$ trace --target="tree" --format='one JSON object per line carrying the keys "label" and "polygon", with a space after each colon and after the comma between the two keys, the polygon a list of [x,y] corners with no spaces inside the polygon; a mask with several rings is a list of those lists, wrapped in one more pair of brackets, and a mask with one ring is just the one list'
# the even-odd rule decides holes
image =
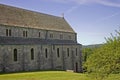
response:
{"label": "tree", "polygon": [[110,37],[106,39],[106,43],[104,45],[97,49],[92,52],[94,53],[90,55],[87,60],[84,66],[88,67],[87,68],[88,73],[96,73],[100,75],[101,77],[102,78],[103,78],[108,75],[112,73],[120,73],[120,32],[117,31],[118,36],[113,36],[111,33],[111,37]]}

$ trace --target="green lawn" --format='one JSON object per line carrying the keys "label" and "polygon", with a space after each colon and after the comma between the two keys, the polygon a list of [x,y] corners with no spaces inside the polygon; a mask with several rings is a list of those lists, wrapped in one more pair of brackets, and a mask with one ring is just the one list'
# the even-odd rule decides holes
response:
{"label": "green lawn", "polygon": [[[58,71],[42,71],[40,72],[31,72],[17,73],[4,74],[0,74],[0,80],[96,80],[94,78],[90,78],[87,74],[75,73],[70,72]],[[105,80],[120,80],[119,74],[116,75],[110,75],[110,77],[107,77],[109,78]]]}

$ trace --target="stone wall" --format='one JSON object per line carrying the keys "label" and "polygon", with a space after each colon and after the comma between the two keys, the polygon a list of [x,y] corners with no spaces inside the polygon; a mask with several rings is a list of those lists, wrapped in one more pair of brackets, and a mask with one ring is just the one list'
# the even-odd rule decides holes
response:
{"label": "stone wall", "polygon": [[[0,72],[8,72],[25,71],[42,70],[72,70],[76,71],[76,62],[78,65],[77,68],[78,66],[77,72],[80,72],[82,68],[81,63],[81,52],[80,48],[81,50],[81,45],[49,45],[45,44],[47,45],[0,45]],[[17,61],[14,61],[14,49],[17,49]],[[34,49],[34,58],[32,61],[31,58],[31,49]],[[68,56],[68,52],[67,50],[69,47],[69,54]],[[46,55],[46,48],[47,50],[47,58]],[[76,47],[77,49],[77,56],[76,53]],[[58,54],[58,48],[59,50],[59,57]]]}
{"label": "stone wall", "polygon": [[[8,37],[21,37],[26,38],[26,37],[23,37],[23,31],[27,31],[27,37],[28,38],[33,38],[48,39],[52,39],[67,40],[71,40],[76,41],[76,34],[75,33],[65,32],[55,31],[49,30],[45,30],[32,28],[27,27],[29,28],[24,28],[20,27],[10,26],[0,25],[0,36],[6,36],[6,29],[11,30],[11,36]],[[51,36],[52,34],[52,38]]]}

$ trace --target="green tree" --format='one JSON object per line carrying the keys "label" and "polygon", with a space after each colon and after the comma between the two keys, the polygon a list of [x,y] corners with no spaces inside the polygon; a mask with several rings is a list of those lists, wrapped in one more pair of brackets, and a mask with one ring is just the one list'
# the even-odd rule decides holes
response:
{"label": "green tree", "polygon": [[82,50],[83,58],[83,62],[87,62],[86,61],[89,55],[93,53],[93,49],[89,48],[83,48]]}
{"label": "green tree", "polygon": [[101,80],[106,76],[112,73],[120,73],[120,34],[117,30],[116,33],[117,31],[117,36],[113,36],[111,33],[111,37],[106,39],[106,43],[102,46],[99,48],[95,50],[94,50],[93,54],[90,55],[87,60],[85,64],[84,65],[87,69],[88,73],[95,73],[101,77]]}

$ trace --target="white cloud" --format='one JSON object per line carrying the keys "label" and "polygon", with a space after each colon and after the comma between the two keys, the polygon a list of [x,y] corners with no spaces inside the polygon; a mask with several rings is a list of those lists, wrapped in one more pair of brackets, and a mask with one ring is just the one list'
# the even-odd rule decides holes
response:
{"label": "white cloud", "polygon": [[65,12],[65,15],[67,12],[67,14],[72,12],[78,8],[80,7],[78,6],[74,6],[72,7]]}
{"label": "white cloud", "polygon": [[66,3],[73,2],[81,5],[88,4],[95,4],[95,3],[107,6],[118,7],[120,7],[120,0],[50,0],[53,1],[57,2]]}
{"label": "white cloud", "polygon": [[[51,0],[52,1],[60,3],[65,3],[63,4],[71,3],[75,3],[79,5],[73,6],[66,11],[65,10],[64,14],[68,14],[79,8],[81,4],[82,5],[95,4],[100,4],[105,6],[116,7],[120,8],[120,0]],[[101,21],[104,20],[108,19],[119,14],[120,14],[120,13],[116,13],[114,14],[109,16],[101,19]],[[50,0],[48,0],[46,0],[48,1]]]}
{"label": "white cloud", "polygon": [[116,16],[120,15],[120,12],[118,12],[113,14],[112,14],[108,16],[102,18],[97,21],[102,21],[107,20]]}
{"label": "white cloud", "polygon": [[114,2],[116,1],[112,2],[111,0],[107,1],[109,0],[98,0],[97,3],[107,6],[118,7],[120,7],[120,1]]}

